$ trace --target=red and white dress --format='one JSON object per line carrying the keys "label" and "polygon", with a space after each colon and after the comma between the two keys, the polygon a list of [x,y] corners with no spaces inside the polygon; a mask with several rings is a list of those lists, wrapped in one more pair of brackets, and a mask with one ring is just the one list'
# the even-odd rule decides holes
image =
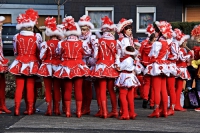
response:
{"label": "red and white dress", "polygon": [[191,78],[189,73],[187,69],[187,61],[189,61],[189,60],[192,56],[193,55],[192,51],[189,51],[188,54],[184,48],[180,48],[179,53],[179,59],[176,63],[176,64],[180,71],[180,75],[177,77],[180,77],[182,79],[188,79],[189,80]]}
{"label": "red and white dress", "polygon": [[91,76],[101,78],[106,77],[110,78],[114,78],[118,77],[119,74],[118,73],[114,67],[115,60],[115,56],[117,49],[117,42],[111,34],[107,33],[104,33],[104,35],[98,41],[97,45],[94,50],[94,55],[97,60],[96,64],[94,68],[91,73]]}
{"label": "red and white dress", "polygon": [[4,57],[2,47],[0,49],[0,73],[4,73],[8,71],[8,66],[9,60],[8,59]]}
{"label": "red and white dress", "polygon": [[40,47],[41,47],[40,50],[40,59],[42,60],[42,64],[40,66],[38,73],[38,75],[46,77],[53,76],[53,74],[57,69],[59,65],[61,62],[59,57],[56,52],[56,49],[58,45],[59,40],[57,39],[53,40],[50,40],[46,42],[43,42]]}
{"label": "red and white dress", "polygon": [[170,72],[171,75],[175,76],[179,76],[180,72],[179,68],[177,67],[176,62],[178,60],[179,56],[178,53],[179,55],[179,46],[178,41],[174,39],[169,45],[169,49],[168,60],[170,63],[168,64]]}
{"label": "red and white dress", "polygon": [[126,88],[130,88],[140,86],[140,83],[136,76],[133,72],[136,68],[134,64],[134,62],[133,58],[128,55],[127,56],[123,56],[125,57],[121,60],[121,62],[119,60],[119,58],[117,62],[120,62],[120,63],[118,63],[118,67],[119,67],[121,72],[120,73],[118,78],[116,79],[115,84],[117,86],[121,88],[121,87]]}
{"label": "red and white dress", "polygon": [[77,36],[69,36],[66,40],[62,41],[61,40],[58,44],[58,53],[61,57],[61,60],[62,62],[55,72],[54,75],[55,77],[60,78],[68,78],[73,79],[71,78],[78,77],[89,76],[90,74],[90,70],[87,66],[86,63],[82,60],[84,53],[85,55],[84,51],[82,41],[79,40]]}
{"label": "red and white dress", "polygon": [[159,43],[158,41],[157,41],[153,43],[151,50],[148,56],[151,58],[150,61],[151,64],[147,65],[146,69],[144,70],[144,74],[148,74],[153,76],[157,76],[163,74],[167,76],[171,75],[170,74],[169,65],[168,67],[169,62],[167,61],[168,45],[167,41],[166,41],[161,38],[160,39]]}
{"label": "red and white dress", "polygon": [[11,65],[9,67],[9,72],[15,75],[20,75],[22,74],[28,76],[32,75],[36,75],[38,71],[39,67],[39,62],[37,54],[38,54],[37,51],[39,52],[39,46],[42,41],[41,35],[37,33],[34,33],[30,31],[21,31],[21,32],[15,35],[13,39],[14,50],[14,54],[17,55],[15,59]]}

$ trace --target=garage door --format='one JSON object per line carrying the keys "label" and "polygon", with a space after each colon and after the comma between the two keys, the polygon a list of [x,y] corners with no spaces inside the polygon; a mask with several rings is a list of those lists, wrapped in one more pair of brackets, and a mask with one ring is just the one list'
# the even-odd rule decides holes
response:
{"label": "garage door", "polygon": [[11,14],[2,14],[0,15],[5,17],[5,19],[3,23],[11,23]]}
{"label": "garage door", "polygon": [[191,7],[186,7],[186,21],[189,22],[195,21],[193,22],[198,21],[200,21],[200,6],[189,6]]}

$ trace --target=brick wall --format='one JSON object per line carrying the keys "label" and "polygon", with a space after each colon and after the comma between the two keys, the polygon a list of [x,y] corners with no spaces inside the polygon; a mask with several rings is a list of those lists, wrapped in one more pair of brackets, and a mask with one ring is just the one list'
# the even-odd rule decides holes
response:
{"label": "brick wall", "polygon": [[114,23],[118,23],[119,20],[123,17],[128,19],[131,18],[133,19],[133,32],[134,36],[147,36],[144,34],[136,34],[136,28],[135,30],[136,24],[136,7],[139,6],[155,6],[156,8],[156,20],[165,20],[170,22],[175,21],[182,21],[182,9],[183,5],[181,1],[182,0],[108,0],[73,0],[66,3],[64,8],[65,14],[73,16],[75,19],[75,21],[78,21],[81,16],[85,14],[85,7],[93,7],[97,6],[98,7],[103,6],[114,7]]}

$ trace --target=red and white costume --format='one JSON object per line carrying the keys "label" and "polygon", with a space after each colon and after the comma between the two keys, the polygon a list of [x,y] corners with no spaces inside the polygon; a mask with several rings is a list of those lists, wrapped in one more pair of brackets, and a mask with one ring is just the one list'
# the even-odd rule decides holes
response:
{"label": "red and white costume", "polygon": [[[94,65],[92,62],[91,64],[91,60],[93,52],[91,40],[96,38],[96,36],[92,35],[91,31],[89,30],[94,28],[94,25],[90,22],[91,18],[89,16],[85,15],[83,15],[78,22],[80,28],[89,28],[85,31],[83,32],[82,33],[79,37],[80,40],[82,40],[83,44],[82,46],[84,50],[85,55],[83,56],[83,60],[90,69],[92,69]],[[92,79],[90,78],[85,78],[83,83],[82,90],[83,99],[82,102],[82,115],[86,114],[90,114],[90,106],[92,99]]]}
{"label": "red and white costume", "polygon": [[[94,49],[94,58],[98,59],[94,68],[91,73],[91,76],[98,78],[97,80],[99,81],[99,90],[97,90],[99,93],[101,101],[101,105],[100,105],[102,109],[98,112],[100,112],[102,117],[104,118],[111,117],[118,117],[117,106],[117,100],[116,95],[114,89],[114,82],[115,78],[119,75],[117,71],[116,71],[114,67],[115,59],[115,54],[117,50],[117,42],[115,39],[114,35],[109,32],[110,30],[115,31],[116,27],[116,26],[106,15],[103,19],[102,17],[103,26],[102,24],[101,30],[103,31],[102,39],[101,37],[96,44],[92,44],[95,46]],[[108,115],[107,112],[107,104],[106,91],[107,87],[110,94],[111,102],[112,106],[112,110]]]}
{"label": "red and white costume", "polygon": [[2,111],[6,113],[11,113],[11,111],[7,109],[6,105],[5,104],[5,92],[6,84],[5,73],[8,72],[8,66],[9,60],[4,57],[3,52],[3,45],[1,35],[2,37],[2,31],[3,27],[2,29],[3,22],[5,19],[5,17],[4,16],[0,16],[0,85],[1,83],[0,88],[0,113],[1,115]]}
{"label": "red and white costume", "polygon": [[129,56],[125,56],[122,60],[121,58],[121,62],[120,61],[120,59],[117,59],[117,61],[120,62],[119,64],[118,62],[118,67],[120,68],[120,73],[118,78],[116,79],[115,84],[115,85],[119,87],[130,88],[135,87],[133,88],[140,86],[140,83],[137,77],[136,78],[136,74],[135,76],[133,72],[136,68],[136,67],[134,63],[134,59],[131,59],[133,58]]}
{"label": "red and white costume", "polygon": [[156,25],[159,29],[163,36],[160,36],[159,41],[154,42],[151,49],[150,54],[149,52],[150,62],[152,64],[147,65],[147,66],[144,72],[146,74],[148,74],[152,76],[152,88],[154,92],[155,98],[155,109],[152,114],[151,114],[147,117],[158,117],[160,116],[159,105],[160,107],[160,102],[162,102],[162,110],[161,115],[164,115],[162,116],[167,117],[167,111],[168,99],[166,85],[166,76],[168,76],[170,75],[170,71],[168,68],[167,53],[168,55],[168,43],[166,38],[171,38],[172,31],[171,27],[169,23],[165,21],[159,21],[161,22],[156,21],[155,23]]}
{"label": "red and white costume", "polygon": [[[123,59],[119,59],[119,55],[118,58],[116,56],[116,61],[118,65],[116,66],[119,68],[120,72],[119,77],[116,79],[115,84],[115,85],[119,87],[120,91],[119,95],[121,103],[122,113],[122,117],[121,115],[120,119],[130,119],[128,118],[134,119],[136,116],[137,115],[134,110],[134,101],[133,92],[136,87],[140,86],[140,83],[136,76],[133,72],[135,69],[136,68],[134,64],[134,59],[128,54],[135,55],[138,53],[136,52],[126,52],[125,50],[126,55],[123,58]],[[121,62],[119,61],[121,60]]]}
{"label": "red and white costume", "polygon": [[[51,39],[42,43],[40,46],[40,59],[42,62],[38,71],[38,75],[42,76],[44,81],[45,91],[45,98],[47,105],[47,110],[45,114],[46,115],[52,115],[52,109],[51,111],[52,105],[52,95],[53,97],[54,102],[54,113],[57,115],[61,115],[59,107],[60,101],[60,80],[57,78],[53,77],[54,72],[56,71],[61,61],[59,57],[56,53],[56,51],[58,44],[59,40],[57,39],[62,36],[62,32],[56,25],[56,19],[54,18],[47,17],[45,20],[45,24],[46,28],[45,33],[46,35],[51,37]],[[52,89],[53,91],[53,95],[52,94]]]}
{"label": "red and white costume", "polygon": [[[32,31],[22,30],[20,33],[16,34],[13,38],[14,53],[16,56],[15,60],[13,62],[9,67],[9,72],[15,75],[16,75],[16,81],[15,102],[15,112],[14,114],[18,116],[20,114],[19,109],[22,96],[23,89],[26,88],[27,90],[28,113],[26,114],[30,115],[33,114],[34,93],[34,91],[35,77],[32,75],[36,75],[38,71],[39,67],[39,62],[38,58],[39,46],[42,41],[41,35],[37,33],[33,33]],[[38,16],[37,12],[32,9],[28,9],[25,13],[26,14],[21,14],[17,17],[17,21],[18,23],[16,26],[17,29],[32,27],[36,24]]]}
{"label": "red and white costume", "polygon": [[[148,56],[150,52],[152,45],[152,44],[149,40],[149,36],[156,31],[154,30],[156,29],[154,29],[152,24],[149,24],[146,29],[146,32],[144,33],[148,34],[148,36],[143,42],[142,40],[140,49],[141,57],[141,62],[146,69],[146,66],[150,64],[150,57]],[[143,83],[140,84],[143,86],[143,94],[142,92],[143,103],[142,107],[145,108],[147,108],[148,100],[150,101],[150,107],[154,106],[154,99],[153,101],[154,97],[153,92],[151,88],[151,76],[147,74],[142,74],[144,75],[143,78]],[[149,95],[150,93],[150,97]]]}
{"label": "red and white costume", "polygon": [[[187,50],[182,47],[180,47],[178,55],[179,57],[178,62],[177,60],[176,64],[180,71],[180,74],[177,76],[175,86],[176,84],[176,99],[175,110],[178,111],[187,111],[181,107],[180,102],[180,97],[183,87],[183,81],[187,79],[190,79],[191,78],[189,73],[187,69],[187,61],[188,61],[192,58],[193,58],[194,53],[192,52],[194,51],[189,51],[188,53],[185,51]],[[179,31],[176,35],[176,40],[179,42],[175,42],[180,46],[191,36],[183,34],[178,28],[177,31]]]}
{"label": "red and white costume", "polygon": [[70,117],[71,115],[70,107],[71,101],[71,96],[73,85],[74,85],[75,96],[76,100],[76,114],[79,119],[81,117],[82,99],[82,88],[83,76],[89,76],[90,74],[90,70],[82,59],[84,54],[85,54],[84,51],[82,41],[77,37],[81,35],[81,31],[77,23],[74,22],[74,18],[71,17],[73,16],[68,16],[63,19],[64,30],[65,29],[64,33],[67,37],[67,39],[58,43],[58,54],[60,55],[62,63],[60,65],[56,71],[55,70],[54,76],[59,78],[63,78],[64,84],[64,88],[65,92],[64,96],[66,111],[66,117]]}

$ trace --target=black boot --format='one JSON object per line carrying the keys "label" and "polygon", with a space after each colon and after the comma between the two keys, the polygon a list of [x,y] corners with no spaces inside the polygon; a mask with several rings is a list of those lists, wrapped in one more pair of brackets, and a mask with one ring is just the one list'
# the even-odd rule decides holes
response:
{"label": "black boot", "polygon": [[143,100],[142,108],[143,107],[145,110],[147,108],[148,100]]}

